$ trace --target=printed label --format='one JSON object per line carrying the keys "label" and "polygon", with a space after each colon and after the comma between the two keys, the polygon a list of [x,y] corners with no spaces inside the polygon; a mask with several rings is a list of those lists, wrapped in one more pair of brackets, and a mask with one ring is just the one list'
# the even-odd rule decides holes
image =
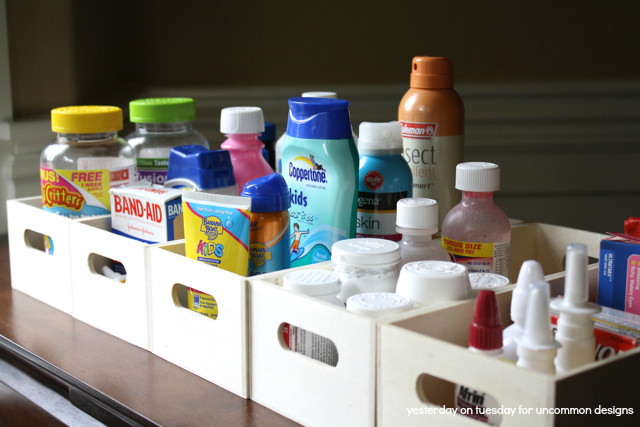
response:
{"label": "printed label", "polygon": [[288,212],[277,212],[269,214],[252,213],[249,255],[249,276],[290,268],[289,242],[287,238],[289,235],[289,219]]}
{"label": "printed label", "polygon": [[66,216],[78,218],[82,217],[106,214],[110,213],[110,198],[109,189],[122,185],[129,184],[135,170],[133,166],[118,169],[82,170],[65,170],[41,168],[40,171],[43,209]]}
{"label": "printed label", "polygon": [[402,235],[396,232],[396,222],[397,204],[398,200],[408,197],[407,191],[391,193],[380,193],[364,192],[360,191],[358,194],[358,202],[356,226],[356,237],[372,237],[383,238],[395,241],[401,240]]}
{"label": "printed label", "polygon": [[403,156],[410,168],[413,178],[413,192],[412,197],[425,197],[437,200],[440,206],[440,222],[449,209],[457,202],[457,191],[455,187],[455,169],[457,164],[463,162],[463,135],[447,136],[436,136],[438,124],[432,123],[420,123],[402,122]]}
{"label": "printed label", "polygon": [[500,274],[508,277],[508,272],[510,257],[510,243],[465,242],[446,238],[442,236],[441,241],[444,248],[453,256],[456,263],[462,264],[467,266],[469,273],[483,272]]}
{"label": "printed label", "polygon": [[217,319],[218,315],[218,307],[217,302],[214,297],[208,294],[203,293],[192,288],[188,288],[188,308],[193,311],[197,312],[213,319]]}
{"label": "printed label", "polygon": [[[289,249],[291,268],[331,260],[331,246],[338,240],[355,237],[356,198],[353,187],[357,177],[357,168],[355,148],[352,143],[340,145],[354,151],[350,152],[340,148],[340,158],[336,149],[336,145],[332,145],[333,158],[330,153],[319,149],[314,153],[302,146],[306,141],[291,138],[289,145],[284,145],[282,155],[283,175],[290,190],[290,216]],[[335,163],[341,164],[341,168],[332,168]]]}
{"label": "printed label", "polygon": [[626,303],[625,311],[637,314],[640,314],[640,255],[634,254],[627,259],[627,286],[626,291],[627,295],[625,305]]}
{"label": "printed label", "polygon": [[139,179],[144,179],[154,184],[162,185],[166,182],[168,166],[168,158],[137,158],[137,171]]}
{"label": "printed label", "polygon": [[289,349],[307,356],[331,366],[336,366],[338,361],[338,354],[337,349],[333,342],[327,338],[321,336],[301,328],[288,324],[284,324],[283,329],[283,338]]}
{"label": "printed label", "polygon": [[250,209],[240,209],[214,206],[202,203],[183,201],[183,212],[185,220],[185,255],[189,258],[207,263],[241,275],[246,276],[248,271],[248,248],[250,228],[250,223],[249,219]]}

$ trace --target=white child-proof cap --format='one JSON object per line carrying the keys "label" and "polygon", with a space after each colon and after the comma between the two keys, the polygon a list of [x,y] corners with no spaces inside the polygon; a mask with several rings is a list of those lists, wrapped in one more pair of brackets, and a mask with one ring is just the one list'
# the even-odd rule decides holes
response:
{"label": "white child-proof cap", "polygon": [[331,261],[337,264],[346,264],[362,266],[380,266],[386,264],[398,263],[401,259],[399,244],[393,241],[383,239],[371,238],[354,238],[340,240],[332,245],[332,250]]}
{"label": "white child-proof cap", "polygon": [[263,112],[260,107],[246,106],[244,107],[229,107],[221,109],[220,124],[220,131],[224,134],[247,134],[262,133],[265,129]]}
{"label": "white child-proof cap", "polygon": [[499,288],[507,286],[510,284],[510,280],[505,276],[499,274],[482,272],[477,272],[473,273],[469,273],[469,277],[472,290],[479,290],[486,289],[495,290]]}
{"label": "white child-proof cap", "polygon": [[410,309],[413,305],[412,301],[400,295],[390,292],[369,292],[354,295],[348,298],[346,302],[346,307],[348,311],[361,314],[375,318],[380,318],[387,315],[402,312]]}
{"label": "white child-proof cap", "polygon": [[397,202],[396,224],[397,232],[404,234],[432,234],[438,231],[438,204],[436,200],[427,198],[404,198]]}
{"label": "white child-proof cap", "polygon": [[490,192],[497,191],[500,186],[500,168],[497,164],[485,162],[467,162],[456,165],[456,181],[455,188],[462,191],[485,192]]}
{"label": "white child-proof cap", "polygon": [[360,153],[380,150],[401,153],[402,147],[402,131],[400,121],[392,121],[379,123],[373,122],[362,122],[359,127],[359,136],[358,149]]}
{"label": "white child-proof cap", "polygon": [[445,302],[464,299],[471,295],[471,288],[467,266],[460,264],[444,261],[416,261],[404,265],[401,269],[396,289],[396,293],[423,305],[433,305]]}
{"label": "white child-proof cap", "polygon": [[340,283],[338,275],[334,272],[330,270],[312,269],[308,269],[291,272],[285,275],[283,279],[283,288],[304,294],[310,296],[325,296],[339,293],[340,287]]}

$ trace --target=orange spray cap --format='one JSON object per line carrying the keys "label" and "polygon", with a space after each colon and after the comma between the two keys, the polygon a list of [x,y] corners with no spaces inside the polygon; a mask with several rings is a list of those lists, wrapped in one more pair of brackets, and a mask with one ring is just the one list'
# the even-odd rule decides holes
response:
{"label": "orange spray cap", "polygon": [[410,80],[410,84],[411,88],[426,89],[449,89],[453,87],[453,73],[451,61],[444,57],[417,56],[412,59],[412,70]]}

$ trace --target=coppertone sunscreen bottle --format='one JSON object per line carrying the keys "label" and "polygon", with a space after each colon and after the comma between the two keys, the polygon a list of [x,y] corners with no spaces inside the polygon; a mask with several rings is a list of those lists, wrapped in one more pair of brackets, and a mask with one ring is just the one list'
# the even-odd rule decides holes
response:
{"label": "coppertone sunscreen bottle", "polygon": [[289,99],[289,116],[284,146],[282,150],[283,175],[290,191],[290,244],[291,268],[331,260],[331,246],[339,240],[355,238],[356,232],[358,165],[358,154],[352,135],[348,101],[337,99],[299,97]]}
{"label": "coppertone sunscreen bottle", "polygon": [[439,57],[418,56],[413,58],[409,89],[400,102],[397,119],[402,123],[403,156],[409,165],[413,175],[413,197],[431,198],[437,200],[440,206],[438,225],[442,224],[444,216],[460,197],[454,186],[456,164],[463,162],[464,128],[464,108],[461,98],[453,88],[453,77],[452,64],[447,58]]}
{"label": "coppertone sunscreen bottle", "polygon": [[[502,327],[498,302],[495,293],[490,290],[481,290],[478,294],[474,309],[473,319],[469,327],[469,351],[490,357],[498,358],[502,357]],[[455,406],[459,409],[465,408],[461,413],[471,418],[493,425],[499,425],[503,416],[488,409],[500,407],[496,399],[483,391],[473,389],[464,385],[456,385],[455,392]]]}

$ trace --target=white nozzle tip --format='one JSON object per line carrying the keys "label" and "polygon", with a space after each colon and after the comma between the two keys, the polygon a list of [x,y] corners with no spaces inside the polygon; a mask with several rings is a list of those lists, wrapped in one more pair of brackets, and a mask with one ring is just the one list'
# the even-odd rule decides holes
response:
{"label": "white nozzle tip", "polygon": [[541,350],[560,347],[554,338],[551,327],[549,308],[549,284],[543,281],[538,281],[530,284],[525,324],[523,334],[518,340],[518,344],[536,350]]}
{"label": "white nozzle tip", "polygon": [[522,328],[524,326],[526,310],[530,284],[536,282],[544,281],[544,273],[541,264],[535,260],[525,260],[521,266],[516,284],[512,294],[512,300],[510,310],[510,314],[513,321]]}

